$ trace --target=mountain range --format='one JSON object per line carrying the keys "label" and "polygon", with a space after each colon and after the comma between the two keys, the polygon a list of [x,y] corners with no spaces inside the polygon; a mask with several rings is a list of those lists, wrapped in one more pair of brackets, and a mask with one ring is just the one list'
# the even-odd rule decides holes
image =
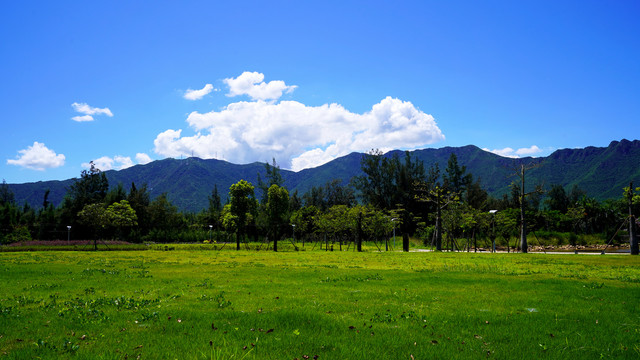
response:
{"label": "mountain range", "polygon": [[[423,161],[426,169],[437,163],[443,172],[452,153],[456,155],[460,166],[466,166],[467,172],[480,179],[484,188],[493,196],[501,196],[509,191],[509,185],[518,179],[514,172],[521,165],[537,165],[526,173],[526,186],[543,185],[548,189],[552,185],[558,184],[569,188],[576,184],[591,197],[601,200],[621,197],[623,188],[633,181],[640,186],[640,140],[624,140],[611,142],[608,147],[588,147],[580,149],[560,149],[546,157],[506,158],[486,151],[472,145],[410,151],[413,158]],[[120,170],[104,171],[111,187],[122,184],[127,191],[133,181],[139,187],[146,182],[151,199],[165,192],[169,200],[182,211],[200,211],[208,206],[208,197],[216,184],[223,201],[230,186],[241,179],[257,184],[258,174],[265,179],[265,164],[257,162],[249,164],[239,165],[220,160],[193,158],[184,159],[165,159]],[[351,153],[320,166],[295,172],[281,169],[285,186],[292,192],[296,190],[302,195],[313,186],[320,186],[337,178],[347,185],[352,177],[362,174],[360,164],[363,153]],[[27,203],[35,208],[41,207],[46,189],[50,190],[49,201],[57,207],[62,201],[67,189],[75,180],[70,179],[62,181],[46,181],[9,185],[18,204]],[[404,157],[404,151],[394,150],[384,155]]]}

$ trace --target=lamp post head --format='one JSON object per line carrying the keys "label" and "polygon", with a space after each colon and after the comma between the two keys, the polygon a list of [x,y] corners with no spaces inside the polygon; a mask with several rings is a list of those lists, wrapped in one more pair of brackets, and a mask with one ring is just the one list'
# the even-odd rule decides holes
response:
{"label": "lamp post head", "polygon": [[209,225],[209,228],[212,229],[213,225]]}
{"label": "lamp post head", "polygon": [[489,213],[494,214],[499,210],[490,210]]}
{"label": "lamp post head", "polygon": [[71,228],[71,226],[67,226],[67,229],[70,230]]}

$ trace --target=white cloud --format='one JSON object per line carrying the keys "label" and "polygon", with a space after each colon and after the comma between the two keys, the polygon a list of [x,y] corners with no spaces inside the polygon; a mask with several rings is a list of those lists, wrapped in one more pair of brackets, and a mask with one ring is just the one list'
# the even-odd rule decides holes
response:
{"label": "white cloud", "polygon": [[256,161],[265,161],[274,156],[284,167],[296,170],[317,166],[354,151],[366,151],[376,147],[383,150],[416,148],[444,140],[444,136],[438,127],[433,117],[419,110],[411,103],[388,97],[372,107],[371,111],[361,114],[351,112],[336,103],[313,107],[292,100],[273,103],[263,101],[241,102],[232,103],[221,110],[207,113],[192,112],[187,119],[187,123],[197,133],[192,136],[182,136],[182,130],[169,129],[157,136],[154,142],[156,154],[173,157],[194,155],[203,158],[220,158],[236,163],[246,163]]}
{"label": "white cloud", "polygon": [[503,149],[497,149],[491,150],[487,148],[483,148],[484,151],[490,152],[500,156],[511,158],[518,158],[522,156],[533,156],[544,151],[537,146],[534,145],[528,148],[521,148],[514,150],[513,148],[507,147]]}
{"label": "white cloud", "polygon": [[65,156],[62,154],[56,154],[54,150],[48,149],[43,143],[34,142],[34,144],[26,149],[18,151],[20,155],[17,159],[11,160],[12,159],[7,160],[7,164],[16,165],[35,170],[43,171],[47,168],[56,168],[64,165],[65,161]]}
{"label": "white cloud", "polygon": [[85,115],[81,116],[76,116],[71,119],[75,121],[80,122],[94,121],[93,115],[105,115],[113,118],[113,114],[109,108],[100,108],[92,107],[85,103],[80,103],[74,102],[72,105],[75,111]]}
{"label": "white cloud", "polygon": [[[134,164],[130,157],[126,157],[118,155],[113,158],[105,156],[92,160],[96,168],[102,171],[106,171],[114,169],[119,170],[125,169],[134,165]],[[80,165],[84,168],[90,168],[90,163],[83,163]]]}
{"label": "white cloud", "polygon": [[188,89],[183,96],[185,99],[190,100],[197,100],[201,99],[212,91],[214,90],[213,85],[211,84],[206,84],[203,89],[197,90]]}
{"label": "white cloud", "polygon": [[[125,156],[117,155],[112,158],[108,156],[103,156],[99,158],[93,160],[94,166],[102,171],[115,170],[122,170],[131,167],[137,164],[132,161],[131,157]],[[137,153],[135,157],[138,164],[146,164],[153,161],[146,153]],[[88,169],[90,168],[90,163],[82,163],[81,166]]]}
{"label": "white cloud", "polygon": [[264,74],[256,72],[244,72],[236,78],[228,78],[223,80],[229,87],[229,93],[226,95],[230,97],[241,95],[247,95],[254,100],[277,100],[285,93],[291,93],[298,86],[287,86],[284,81],[278,80],[271,81],[268,83],[264,83]]}
{"label": "white cloud", "polygon": [[150,156],[145,153],[137,153],[135,157],[138,164],[144,164],[142,165],[149,163],[153,161],[150,157]]}
{"label": "white cloud", "polygon": [[84,115],[82,116],[78,116],[72,117],[72,120],[79,122],[85,122],[92,121],[95,119],[90,115]]}
{"label": "white cloud", "polygon": [[542,149],[535,145],[532,146],[528,148],[521,148],[517,150],[516,149],[516,154],[520,156],[532,156],[534,155],[542,152]]}

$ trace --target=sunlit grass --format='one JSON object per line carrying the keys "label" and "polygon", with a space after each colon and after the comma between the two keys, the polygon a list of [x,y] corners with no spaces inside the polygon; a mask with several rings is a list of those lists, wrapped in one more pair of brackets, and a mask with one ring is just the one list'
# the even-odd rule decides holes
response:
{"label": "sunlit grass", "polygon": [[70,252],[21,252],[0,254],[0,354],[12,358],[94,358],[265,359],[314,359],[409,359],[448,358],[637,358],[640,354],[640,310],[636,304],[640,296],[640,265],[637,257],[577,255],[365,252],[297,251],[190,251],[159,247],[152,251]]}

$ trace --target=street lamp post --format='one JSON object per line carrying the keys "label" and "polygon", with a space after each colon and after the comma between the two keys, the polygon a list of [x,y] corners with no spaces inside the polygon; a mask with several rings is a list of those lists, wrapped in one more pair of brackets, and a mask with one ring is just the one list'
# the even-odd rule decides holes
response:
{"label": "street lamp post", "polygon": [[490,210],[489,213],[492,214],[493,219],[492,224],[493,229],[492,230],[492,252],[494,253],[496,252],[495,245],[495,213],[499,210]]}
{"label": "street lamp post", "polygon": [[68,245],[70,242],[70,234],[71,226],[67,226],[68,232]]}
{"label": "street lamp post", "polygon": [[210,244],[212,240],[212,229],[213,225],[209,225],[209,240]]}

